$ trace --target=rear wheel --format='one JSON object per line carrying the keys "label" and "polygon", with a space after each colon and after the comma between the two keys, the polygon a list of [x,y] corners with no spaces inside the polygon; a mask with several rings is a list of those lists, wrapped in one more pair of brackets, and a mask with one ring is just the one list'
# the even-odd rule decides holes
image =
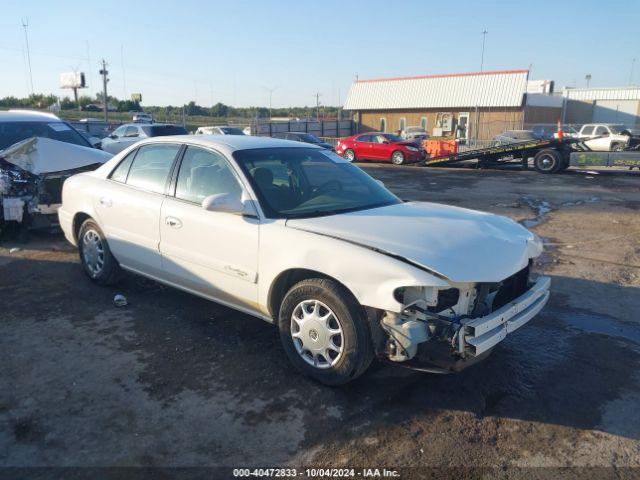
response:
{"label": "rear wheel", "polygon": [[344,158],[350,162],[352,162],[356,159],[354,151],[350,149],[346,149],[344,153]]}
{"label": "rear wheel", "polygon": [[616,142],[618,143],[613,143],[611,146],[611,151],[617,152],[624,151],[625,147],[625,145],[624,143]]}
{"label": "rear wheel", "polygon": [[561,168],[563,161],[561,154],[557,151],[552,149],[545,149],[537,153],[534,158],[534,169],[540,173],[555,173]]}
{"label": "rear wheel", "polygon": [[120,268],[115,258],[111,253],[106,239],[103,233],[95,221],[91,219],[87,219],[82,225],[79,231],[78,238],[78,244],[80,260],[84,270],[91,280],[100,285],[109,285],[115,283],[119,280],[121,272]]}
{"label": "rear wheel", "polygon": [[404,162],[404,156],[403,152],[399,151],[396,151],[392,153],[391,159],[392,163],[396,165],[402,165]]}
{"label": "rear wheel", "polygon": [[279,311],[279,327],[281,340],[285,351],[292,364],[301,372],[326,385],[341,385],[353,380],[365,371],[373,359],[373,349],[364,311],[352,295],[342,286],[333,280],[325,279],[308,279],[295,284],[285,296]]}

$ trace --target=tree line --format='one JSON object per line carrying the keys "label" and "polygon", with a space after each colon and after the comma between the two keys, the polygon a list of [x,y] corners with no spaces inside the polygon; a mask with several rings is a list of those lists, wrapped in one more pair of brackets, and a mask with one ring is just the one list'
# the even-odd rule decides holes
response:
{"label": "tree line", "polygon": [[[204,116],[220,118],[267,118],[271,117],[308,118],[315,118],[318,112],[316,107],[300,107],[272,108],[270,112],[268,107],[234,107],[219,102],[210,107],[201,106],[192,101],[184,105],[178,106],[146,106],[142,107],[136,102],[129,100],[121,100],[112,96],[108,96],[108,105],[120,112],[126,112],[143,110],[157,116],[174,116],[184,114],[190,116]],[[8,96],[0,99],[0,108],[23,108],[48,109],[54,105],[62,110],[77,110],[79,105],[82,110],[90,104],[103,104],[102,94],[98,93],[95,97],[85,96],[80,96],[77,103],[71,98],[67,96],[60,98],[54,95],[33,94],[23,98]],[[320,117],[336,118],[339,114],[340,107],[330,106],[320,106]]]}

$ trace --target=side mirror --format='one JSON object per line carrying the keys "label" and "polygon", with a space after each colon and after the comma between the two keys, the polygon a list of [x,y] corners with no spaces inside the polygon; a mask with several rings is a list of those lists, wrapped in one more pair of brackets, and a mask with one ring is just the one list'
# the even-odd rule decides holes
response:
{"label": "side mirror", "polygon": [[201,203],[202,208],[208,211],[217,212],[222,212],[243,215],[245,212],[245,208],[243,203],[239,198],[228,193],[221,193],[208,196]]}

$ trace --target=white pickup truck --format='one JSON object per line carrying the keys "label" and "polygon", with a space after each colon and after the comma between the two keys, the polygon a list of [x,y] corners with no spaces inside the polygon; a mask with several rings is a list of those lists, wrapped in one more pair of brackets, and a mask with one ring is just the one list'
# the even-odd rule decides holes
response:
{"label": "white pickup truck", "polygon": [[585,124],[580,130],[577,136],[581,139],[585,139],[584,143],[591,151],[622,151],[629,145],[630,137],[622,133],[625,129],[624,125],[612,124]]}

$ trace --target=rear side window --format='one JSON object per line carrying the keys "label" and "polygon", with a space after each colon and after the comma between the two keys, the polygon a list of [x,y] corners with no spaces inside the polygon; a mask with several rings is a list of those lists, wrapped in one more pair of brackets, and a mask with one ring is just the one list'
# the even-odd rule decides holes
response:
{"label": "rear side window", "polygon": [[584,128],[583,126],[582,133],[584,135],[590,135],[593,133],[594,127],[595,126],[585,126]]}
{"label": "rear side window", "polygon": [[164,193],[165,187],[170,170],[176,155],[180,148],[180,145],[147,145],[139,148],[128,174],[126,183],[133,186],[157,193]]}
{"label": "rear side window", "polygon": [[112,172],[110,176],[110,179],[118,182],[125,183],[127,178],[128,173],[133,160],[137,151],[137,149],[129,153]]}
{"label": "rear side window", "polygon": [[602,126],[598,126],[595,131],[595,135],[604,135],[609,133],[608,129],[606,127]]}
{"label": "rear side window", "polygon": [[371,142],[372,140],[372,139],[371,135],[362,135],[355,140],[358,142]]}
{"label": "rear side window", "polygon": [[141,127],[147,136],[152,137],[160,136],[181,135],[185,135],[188,133],[185,128],[179,126],[171,125],[154,125],[148,126]]}

